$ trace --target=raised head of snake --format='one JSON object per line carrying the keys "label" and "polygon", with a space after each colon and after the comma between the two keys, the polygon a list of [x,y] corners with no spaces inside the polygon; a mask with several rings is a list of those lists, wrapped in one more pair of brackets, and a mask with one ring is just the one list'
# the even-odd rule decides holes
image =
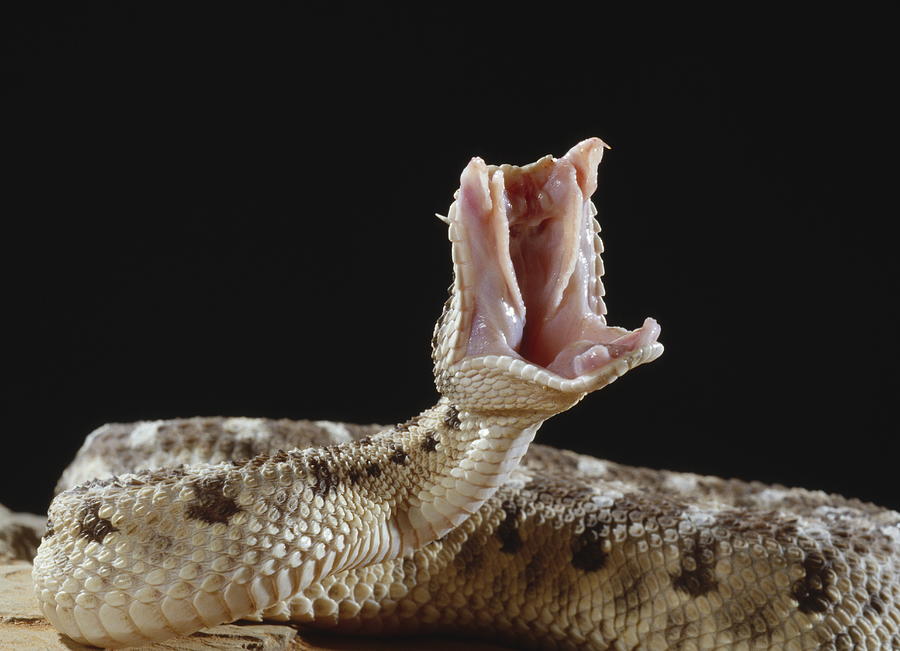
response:
{"label": "raised head of snake", "polygon": [[220,464],[158,469],[91,481],[57,495],[50,507],[47,532],[34,562],[35,591],[44,612],[57,628],[76,640],[104,646],[124,646],[188,634],[200,628],[276,609],[299,590],[330,574],[404,555],[442,536],[479,509],[516,467],[541,423],[633,367],[656,358],[662,351],[657,323],[649,319],[633,332],[605,325],[597,213],[591,201],[604,144],[596,138],[579,144],[561,158],[546,157],[526,167],[490,166],[475,157],[463,171],[460,188],[447,216],[456,279],[433,340],[436,384],[441,397],[436,405],[406,422],[361,440],[326,447],[284,452]]}
{"label": "raised head of snake", "polygon": [[479,158],[473,158],[462,173],[461,184],[447,217],[454,269],[454,282],[443,315],[436,326],[433,349],[437,388],[446,398],[473,410],[504,413],[535,412],[549,415],[566,410],[585,395],[609,383],[629,369],[660,356],[663,347],[656,341],[661,328],[650,318],[635,332],[607,325],[601,278],[603,271],[597,212],[590,198],[597,186],[597,170],[605,145],[596,137],[578,144],[559,160],[547,156],[525,167],[487,165]]}

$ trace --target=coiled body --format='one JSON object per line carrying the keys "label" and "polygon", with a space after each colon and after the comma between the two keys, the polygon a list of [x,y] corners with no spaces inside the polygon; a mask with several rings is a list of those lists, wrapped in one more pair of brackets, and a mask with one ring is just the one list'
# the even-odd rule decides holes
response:
{"label": "coiled body", "polygon": [[[444,537],[403,558],[336,573],[305,588],[300,595],[270,608],[265,617],[320,628],[373,635],[430,632],[495,640],[518,647],[592,649],[677,648],[900,649],[900,513],[818,492],[625,466],[534,444],[510,478],[470,519]],[[88,473],[103,477],[143,468],[209,462],[362,439],[386,428],[345,424],[217,418],[106,426],[91,436],[64,477],[60,489],[83,481]]]}

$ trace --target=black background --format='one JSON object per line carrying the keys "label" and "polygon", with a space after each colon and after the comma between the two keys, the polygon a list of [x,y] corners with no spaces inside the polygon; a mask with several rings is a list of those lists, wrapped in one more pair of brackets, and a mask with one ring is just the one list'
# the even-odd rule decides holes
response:
{"label": "black background", "polygon": [[260,8],[145,3],[59,9],[5,18],[3,51],[4,267],[7,381],[0,501],[17,510],[43,511],[56,478],[89,431],[105,422],[215,414],[388,422],[402,421],[435,401],[427,344],[451,277],[446,229],[432,214],[446,211],[468,157],[523,164],[596,134],[609,143],[596,198],[605,235],[609,322],[633,328],[650,314],[662,324],[665,355],[544,426],[538,440],[626,463],[785,483],[852,495],[898,508],[896,398],[897,321],[896,202],[885,198],[896,186],[894,112],[886,103],[895,80],[884,16],[810,15],[789,23],[777,15],[670,17],[647,14],[638,20],[545,5],[492,18],[479,9],[317,11],[309,8]]}

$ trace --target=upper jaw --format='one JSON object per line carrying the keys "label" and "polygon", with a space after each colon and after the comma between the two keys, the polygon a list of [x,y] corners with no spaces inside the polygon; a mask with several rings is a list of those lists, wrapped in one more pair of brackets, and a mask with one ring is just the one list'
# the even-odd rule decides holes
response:
{"label": "upper jaw", "polygon": [[591,196],[597,186],[597,168],[606,144],[594,137],[577,145],[559,160],[548,156],[524,167],[487,165],[479,158],[473,158],[462,173],[460,188],[447,216],[454,263],[456,298],[452,339],[447,364],[462,369],[493,366],[546,386],[564,391],[584,392],[602,386],[636,365],[657,358],[662,351],[659,325],[651,318],[635,331],[606,325],[600,239]]}

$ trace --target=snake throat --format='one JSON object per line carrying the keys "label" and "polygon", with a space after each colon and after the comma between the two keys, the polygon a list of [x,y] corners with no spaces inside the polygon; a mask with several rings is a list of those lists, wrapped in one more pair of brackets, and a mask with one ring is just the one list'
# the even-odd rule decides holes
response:
{"label": "snake throat", "polygon": [[479,158],[473,158],[462,173],[460,188],[448,214],[461,303],[458,326],[460,343],[456,352],[468,359],[496,356],[514,358],[567,381],[597,374],[622,356],[645,350],[658,355],[660,326],[650,317],[635,332],[607,325],[601,278],[603,269],[596,209],[590,199],[597,186],[597,168],[606,145],[595,137],[577,145],[560,159],[547,156],[525,167],[487,165]]}

